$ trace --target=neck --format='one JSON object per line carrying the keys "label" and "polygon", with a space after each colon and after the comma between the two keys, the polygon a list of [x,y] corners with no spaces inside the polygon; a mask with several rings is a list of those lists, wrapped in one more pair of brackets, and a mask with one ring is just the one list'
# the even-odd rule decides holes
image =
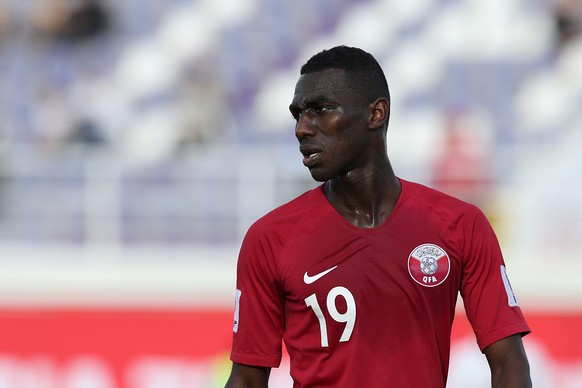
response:
{"label": "neck", "polygon": [[387,163],[383,169],[373,169],[367,172],[351,171],[343,175],[337,176],[325,183],[325,194],[332,205],[343,217],[355,226],[366,228],[373,228],[379,226],[386,220],[393,210],[401,191],[400,182],[393,172],[391,165]]}

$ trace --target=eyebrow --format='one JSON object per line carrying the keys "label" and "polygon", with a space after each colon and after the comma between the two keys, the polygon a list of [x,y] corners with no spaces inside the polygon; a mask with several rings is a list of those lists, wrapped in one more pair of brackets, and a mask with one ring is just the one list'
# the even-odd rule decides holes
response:
{"label": "eyebrow", "polygon": [[[334,100],[328,97],[322,96],[318,96],[311,99],[308,99],[303,105],[307,108],[318,106],[325,104],[331,104],[329,103],[337,104]],[[289,106],[289,110],[290,110],[292,114],[297,112],[301,110],[300,104],[292,102]]]}

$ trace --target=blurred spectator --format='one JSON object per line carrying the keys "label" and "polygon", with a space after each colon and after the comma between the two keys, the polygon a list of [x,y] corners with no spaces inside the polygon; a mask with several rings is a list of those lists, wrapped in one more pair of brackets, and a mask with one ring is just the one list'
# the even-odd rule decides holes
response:
{"label": "blurred spectator", "polygon": [[110,18],[108,13],[104,6],[97,0],[41,0],[34,3],[31,13],[31,17],[32,23],[38,33],[45,37],[54,38],[72,42],[94,37],[106,32],[110,24]]}
{"label": "blurred spectator", "polygon": [[35,139],[40,141],[41,148],[58,151],[69,145],[95,146],[108,144],[119,128],[123,119],[124,105],[115,97],[119,94],[106,76],[91,68],[86,68],[77,74],[76,82],[68,88],[47,79],[38,85],[34,97],[35,112],[31,117],[31,123]]}
{"label": "blurred spectator", "polygon": [[582,32],[582,0],[559,0],[556,5],[555,10],[555,23],[557,32],[558,46],[561,47],[569,42],[576,37],[580,36]]}
{"label": "blurred spectator", "polygon": [[81,144],[91,146],[101,145],[105,143],[105,139],[100,128],[97,123],[89,119],[85,118],[74,123],[71,129],[71,133],[69,135],[67,140],[73,143]]}
{"label": "blurred spectator", "polygon": [[68,104],[66,92],[56,84],[46,81],[38,86],[34,101],[36,107],[34,113],[31,117],[32,136],[34,140],[38,140],[42,147],[50,150],[59,149],[63,145],[63,141],[68,135],[69,128],[72,126],[73,119]]}
{"label": "blurred spectator", "polygon": [[181,75],[182,81],[179,88],[180,98],[178,113],[180,118],[179,129],[179,148],[193,144],[205,142],[214,138],[225,129],[230,119],[228,101],[224,88],[210,58],[206,58],[190,65]]}
{"label": "blurred spectator", "polygon": [[3,4],[0,4],[0,37],[4,36],[5,33],[8,27],[9,18],[8,11],[7,7]]}
{"label": "blurred spectator", "polygon": [[486,127],[479,116],[470,111],[460,109],[448,111],[445,120],[445,133],[440,153],[433,165],[432,178],[432,184],[435,188],[474,204],[486,209],[491,193],[491,178],[489,168],[491,145],[487,135]]}
{"label": "blurred spectator", "polygon": [[0,0],[0,38],[4,43],[11,40],[26,30],[29,18],[27,2],[22,1],[18,2],[14,0]]}

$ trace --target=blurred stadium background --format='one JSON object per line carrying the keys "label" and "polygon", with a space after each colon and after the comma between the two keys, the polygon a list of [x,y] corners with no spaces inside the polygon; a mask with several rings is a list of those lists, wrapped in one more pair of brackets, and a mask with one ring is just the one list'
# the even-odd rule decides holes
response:
{"label": "blurred stadium background", "polygon": [[[293,122],[287,110],[300,65],[315,52],[339,44],[359,46],[373,53],[385,68],[393,98],[388,151],[399,176],[438,188],[480,205],[492,221],[502,243],[513,285],[534,331],[526,340],[536,387],[582,388],[582,246],[582,15],[582,3],[576,0],[195,0],[0,0],[0,388],[169,388],[222,386],[228,373],[236,254],[246,227],[267,211],[315,185],[301,164],[293,133]],[[487,368],[460,309],[455,325],[450,377],[450,387],[488,387]],[[289,386],[286,359],[273,377],[273,387]]]}

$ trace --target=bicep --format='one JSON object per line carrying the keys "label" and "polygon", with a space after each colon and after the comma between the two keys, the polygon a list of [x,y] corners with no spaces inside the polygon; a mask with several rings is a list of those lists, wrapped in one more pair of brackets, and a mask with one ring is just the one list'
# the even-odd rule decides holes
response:
{"label": "bicep", "polygon": [[268,381],[271,369],[267,367],[261,367],[245,365],[237,363],[233,363],[233,365],[230,376],[226,384],[226,388],[264,388],[268,387]]}

